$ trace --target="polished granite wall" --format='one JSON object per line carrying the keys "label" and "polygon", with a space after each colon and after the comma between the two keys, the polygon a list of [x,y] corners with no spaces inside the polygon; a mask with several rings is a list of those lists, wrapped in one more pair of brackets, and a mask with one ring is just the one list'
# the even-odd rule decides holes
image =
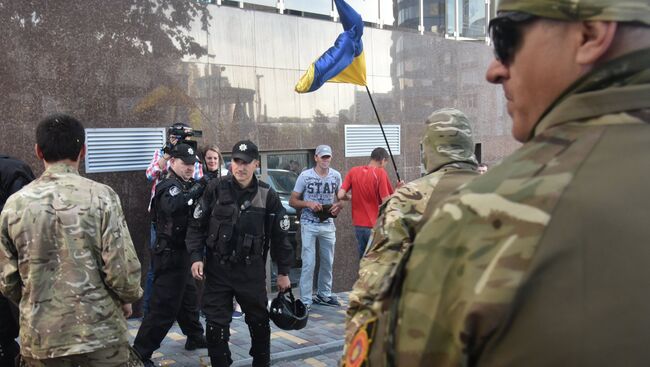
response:
{"label": "polished granite wall", "polygon": [[[293,91],[294,85],[309,64],[331,45],[341,30],[340,24],[321,20],[177,0],[158,0],[178,11],[157,13],[147,6],[148,1],[103,0],[82,2],[10,2],[0,15],[0,29],[4,35],[0,40],[0,110],[2,114],[0,151],[27,160],[38,174],[43,170],[33,153],[35,126],[42,117],[55,112],[69,113],[81,119],[87,128],[110,127],[162,127],[177,121],[189,121],[193,127],[205,131],[201,143],[215,142],[227,152],[238,139],[251,138],[264,151],[311,149],[320,144],[330,144],[334,151],[333,167],[345,174],[351,166],[366,164],[367,158],[344,158],[344,124],[375,124],[376,120],[364,88],[345,84],[327,84],[314,93],[299,95]],[[491,50],[483,44],[449,41],[434,35],[366,28],[363,39],[367,62],[368,83],[383,122],[402,125],[401,153],[395,157],[402,179],[411,180],[420,175],[419,140],[424,128],[423,121],[433,110],[444,107],[456,107],[467,113],[473,123],[476,142],[482,144],[482,160],[492,165],[518,147],[512,138],[501,90],[484,82],[484,71],[491,58]],[[143,265],[147,263],[148,219],[147,208],[150,186],[143,171],[87,174],[89,178],[108,184],[120,195],[131,233]],[[357,275],[356,246],[348,207],[338,221],[338,243],[334,267],[334,291],[350,289]]]}

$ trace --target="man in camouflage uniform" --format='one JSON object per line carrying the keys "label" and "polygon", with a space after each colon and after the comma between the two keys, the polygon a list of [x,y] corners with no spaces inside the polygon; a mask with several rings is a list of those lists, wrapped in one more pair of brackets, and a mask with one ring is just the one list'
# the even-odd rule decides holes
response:
{"label": "man in camouflage uniform", "polygon": [[40,122],[36,130],[36,155],[44,162],[45,170],[43,175],[9,198],[0,217],[0,291],[20,307],[20,335],[23,364],[27,366],[112,366],[139,365],[139,361],[133,361],[128,344],[126,319],[131,313],[131,304],[142,296],[140,285],[140,267],[122,211],[119,198],[111,188],[80,176],[78,172],[79,163],[85,154],[84,129],[80,122],[66,115],[53,115]]}
{"label": "man in camouflage uniform", "polygon": [[346,340],[343,361],[343,366],[357,366],[363,361],[376,343],[381,344],[389,330],[385,329],[386,304],[388,287],[391,283],[394,268],[406,249],[411,246],[415,233],[419,230],[425,208],[435,204],[459,187],[477,176],[477,161],[474,154],[474,145],[471,126],[465,114],[455,109],[441,109],[432,113],[426,121],[426,131],[421,143],[423,165],[426,175],[399,188],[381,208],[379,217],[371,236],[369,248],[360,263],[359,278],[355,284],[349,298],[350,302],[347,313]]}
{"label": "man in camouflage uniform", "polygon": [[395,339],[385,350],[390,365],[404,366],[645,366],[650,358],[650,326],[648,284],[650,277],[649,219],[650,215],[650,172],[646,169],[650,146],[650,4],[647,0],[501,0],[490,26],[496,57],[487,70],[488,81],[502,84],[513,123],[513,136],[525,144],[508,158],[440,203],[417,235],[399,280],[390,319]]}

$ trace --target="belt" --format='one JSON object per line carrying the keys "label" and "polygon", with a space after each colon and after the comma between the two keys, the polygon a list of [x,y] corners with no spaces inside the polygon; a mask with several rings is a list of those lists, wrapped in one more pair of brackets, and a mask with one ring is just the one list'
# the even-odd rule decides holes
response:
{"label": "belt", "polygon": [[325,222],[320,222],[319,220],[301,219],[300,223],[306,222],[304,223],[319,224],[332,224],[333,222],[334,221],[329,221],[329,217]]}

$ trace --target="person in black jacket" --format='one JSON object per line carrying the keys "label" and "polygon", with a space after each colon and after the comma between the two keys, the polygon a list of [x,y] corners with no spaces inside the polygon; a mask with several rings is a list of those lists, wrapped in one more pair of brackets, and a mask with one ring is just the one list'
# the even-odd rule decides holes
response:
{"label": "person in black jacket", "polygon": [[[19,332],[18,315],[18,308],[0,293],[0,366],[10,366],[15,364],[15,360],[20,351],[19,345],[15,340],[18,336]],[[35,179],[35,177],[30,167],[25,163],[17,159],[4,155],[0,154],[0,212],[3,208],[5,203],[9,196],[18,191],[24,186]]]}
{"label": "person in black jacket", "polygon": [[[232,363],[231,354],[228,346],[229,330],[233,308],[233,296],[242,307],[252,340],[250,354],[253,358],[253,366],[270,366],[270,331],[266,287],[266,258],[269,247],[273,258],[278,264],[277,286],[282,292],[290,287],[289,271],[293,260],[293,249],[286,236],[289,225],[289,220],[277,194],[268,184],[257,179],[254,174],[258,164],[258,148],[252,141],[240,141],[233,147],[231,175],[210,181],[190,220],[186,241],[192,263],[192,275],[197,279],[206,279],[202,308],[207,317],[206,335],[212,367],[228,366]],[[206,256],[204,265],[203,252]]]}
{"label": "person in black jacket", "polygon": [[146,366],[152,366],[151,355],[157,349],[174,322],[178,321],[182,331],[188,337],[184,349],[191,350],[207,347],[203,328],[199,321],[199,314],[196,285],[190,274],[190,260],[185,245],[188,218],[191,214],[191,210],[205,188],[202,182],[193,182],[194,164],[200,160],[188,144],[177,144],[171,152],[170,168],[165,179],[157,185],[152,207],[155,216],[156,230],[156,242],[153,251],[153,264],[154,278],[150,310],[145,316],[134,342],[134,348]]}

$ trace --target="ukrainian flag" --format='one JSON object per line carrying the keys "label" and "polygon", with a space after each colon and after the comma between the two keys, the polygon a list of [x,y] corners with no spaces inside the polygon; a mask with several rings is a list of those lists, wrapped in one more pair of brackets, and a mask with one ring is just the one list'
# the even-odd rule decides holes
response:
{"label": "ukrainian flag", "polygon": [[297,93],[306,93],[314,91],[321,87],[325,82],[348,83],[364,86],[366,85],[366,66],[362,40],[363,30],[363,22],[361,16],[343,0],[334,0],[344,31],[338,36],[333,47],[327,50],[321,57],[311,64],[307,71],[296,84],[295,89]]}

